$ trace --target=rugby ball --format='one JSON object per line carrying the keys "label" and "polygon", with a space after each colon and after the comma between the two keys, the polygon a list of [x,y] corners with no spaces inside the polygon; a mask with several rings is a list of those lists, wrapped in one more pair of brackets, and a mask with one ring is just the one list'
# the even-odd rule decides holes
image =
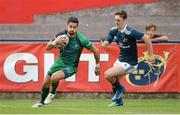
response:
{"label": "rugby ball", "polygon": [[[69,37],[66,35],[61,35],[56,38],[55,39],[52,43],[54,47],[62,49],[62,48],[66,47],[69,41]],[[63,44],[62,42],[63,39]]]}

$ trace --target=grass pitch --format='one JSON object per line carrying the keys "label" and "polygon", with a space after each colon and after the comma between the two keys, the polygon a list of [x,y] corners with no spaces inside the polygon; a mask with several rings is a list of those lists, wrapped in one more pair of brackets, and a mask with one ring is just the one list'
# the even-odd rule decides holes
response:
{"label": "grass pitch", "polygon": [[39,108],[32,108],[31,106],[36,103],[37,100],[0,100],[0,114],[180,114],[180,100],[178,99],[124,99],[125,103],[124,107],[112,106],[114,107],[107,107],[107,105],[112,101],[109,99],[55,99],[53,103],[49,105]]}

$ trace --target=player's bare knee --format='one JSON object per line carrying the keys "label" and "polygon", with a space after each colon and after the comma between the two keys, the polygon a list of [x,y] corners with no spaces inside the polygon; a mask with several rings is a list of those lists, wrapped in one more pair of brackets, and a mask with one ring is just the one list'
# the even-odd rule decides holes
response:
{"label": "player's bare knee", "polygon": [[51,79],[52,84],[53,83],[54,83],[58,82],[54,79]]}
{"label": "player's bare knee", "polygon": [[109,72],[106,71],[104,74],[105,79],[109,81],[111,77],[109,73]]}
{"label": "player's bare knee", "polygon": [[51,77],[51,82],[53,83],[57,82],[56,77],[57,76],[53,75]]}

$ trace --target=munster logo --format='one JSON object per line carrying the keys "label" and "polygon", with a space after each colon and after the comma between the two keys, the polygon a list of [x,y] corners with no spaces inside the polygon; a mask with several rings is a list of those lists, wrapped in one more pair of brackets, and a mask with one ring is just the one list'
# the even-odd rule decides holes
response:
{"label": "munster logo", "polygon": [[139,58],[138,61],[138,65],[137,70],[134,71],[127,75],[126,78],[129,83],[136,86],[142,86],[147,85],[153,83],[154,83],[154,87],[156,85],[159,79],[163,73],[165,71],[168,57],[169,53],[169,52],[164,51],[163,54],[164,52],[164,57],[162,57],[158,55],[157,56],[154,64],[151,64],[151,63],[147,61],[148,57],[148,56],[147,52],[143,52],[144,56]]}

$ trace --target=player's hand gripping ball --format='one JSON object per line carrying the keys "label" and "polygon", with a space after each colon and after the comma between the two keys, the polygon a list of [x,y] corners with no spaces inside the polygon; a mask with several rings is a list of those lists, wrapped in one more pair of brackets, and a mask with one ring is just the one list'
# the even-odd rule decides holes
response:
{"label": "player's hand gripping ball", "polygon": [[61,35],[56,38],[55,39],[52,43],[55,48],[63,49],[66,45],[67,47],[67,45],[69,41],[69,37],[66,35]]}

